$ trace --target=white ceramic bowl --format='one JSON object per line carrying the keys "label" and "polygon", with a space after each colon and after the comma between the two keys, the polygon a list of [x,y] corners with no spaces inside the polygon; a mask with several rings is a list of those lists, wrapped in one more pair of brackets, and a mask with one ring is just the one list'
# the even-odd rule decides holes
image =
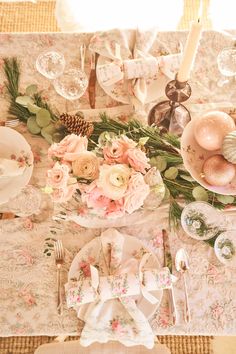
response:
{"label": "white ceramic bowl", "polygon": [[217,154],[221,154],[221,150],[212,151],[208,151],[202,148],[197,142],[194,136],[194,129],[197,118],[191,120],[185,128],[183,134],[181,138],[181,154],[183,159],[184,165],[186,169],[197,182],[205,188],[213,192],[224,195],[236,195],[236,175],[231,182],[224,186],[213,186],[207,183],[202,174],[202,170],[204,163],[209,157]]}
{"label": "white ceramic bowl", "polygon": [[228,231],[221,233],[217,238],[214,245],[214,247],[215,253],[220,262],[224,264],[233,268],[236,268],[236,231]]}

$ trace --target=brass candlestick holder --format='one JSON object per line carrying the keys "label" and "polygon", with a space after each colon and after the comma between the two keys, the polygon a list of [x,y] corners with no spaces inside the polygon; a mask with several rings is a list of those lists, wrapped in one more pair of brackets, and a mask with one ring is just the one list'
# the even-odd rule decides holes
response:
{"label": "brass candlestick holder", "polygon": [[176,79],[168,83],[165,89],[165,93],[169,100],[163,101],[157,104],[153,107],[149,113],[148,118],[148,124],[151,125],[153,124],[157,126],[162,130],[171,132],[177,135],[181,135],[184,128],[191,119],[190,113],[186,107],[181,103],[187,100],[191,95],[191,88],[187,81],[185,82],[180,82]]}

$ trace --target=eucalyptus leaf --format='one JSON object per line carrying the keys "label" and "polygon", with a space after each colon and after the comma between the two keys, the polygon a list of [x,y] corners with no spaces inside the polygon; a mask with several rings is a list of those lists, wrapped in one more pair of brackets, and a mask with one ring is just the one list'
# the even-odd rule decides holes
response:
{"label": "eucalyptus leaf", "polygon": [[26,89],[26,95],[30,96],[34,95],[37,91],[38,90],[37,85],[33,84],[31,85],[29,85]]}
{"label": "eucalyptus leaf", "polygon": [[41,129],[38,125],[36,121],[36,118],[34,117],[30,117],[29,119],[28,117],[27,123],[27,127],[30,132],[30,133],[35,134],[39,134],[41,130]]}
{"label": "eucalyptus leaf", "polygon": [[165,186],[165,192],[163,200],[164,198],[164,200],[168,200],[170,197],[170,193],[169,189]]}
{"label": "eucalyptus leaf", "polygon": [[203,187],[199,186],[198,186],[193,189],[192,194],[195,200],[200,201],[208,201],[208,194],[206,190]]}
{"label": "eucalyptus leaf", "polygon": [[29,103],[33,104],[34,102],[32,98],[28,96],[18,96],[15,100],[15,102],[19,104],[24,107],[27,107]]}
{"label": "eucalyptus leaf", "polygon": [[27,107],[30,113],[31,113],[35,114],[39,112],[41,108],[36,105],[31,103],[30,101],[27,105]]}
{"label": "eucalyptus leaf", "polygon": [[147,142],[149,139],[149,137],[141,137],[139,140],[138,144],[142,146],[144,146]]}
{"label": "eucalyptus leaf", "polygon": [[150,164],[152,167],[156,167],[160,172],[162,172],[166,169],[167,165],[167,162],[164,157],[160,156],[155,156],[150,159]]}
{"label": "eucalyptus leaf", "polygon": [[[51,135],[47,133],[45,133],[41,136],[43,136],[46,141],[50,144],[53,144],[53,140]],[[42,132],[40,133],[42,134]]]}
{"label": "eucalyptus leaf", "polygon": [[47,109],[43,108],[39,110],[36,114],[36,118],[37,124],[41,127],[45,127],[49,125],[51,121],[51,117],[50,113]]}
{"label": "eucalyptus leaf", "polygon": [[52,136],[56,131],[55,125],[51,123],[47,126],[42,128],[41,133],[42,136],[44,136],[44,134],[48,134]]}
{"label": "eucalyptus leaf", "polygon": [[187,175],[182,175],[181,173],[180,177],[184,180],[188,181],[189,182],[195,182],[195,181],[192,177]]}
{"label": "eucalyptus leaf", "polygon": [[216,196],[217,200],[223,204],[232,204],[234,201],[234,197],[229,195],[224,195],[216,194]]}
{"label": "eucalyptus leaf", "polygon": [[172,180],[176,179],[176,178],[178,175],[178,169],[175,167],[170,167],[170,168],[166,170],[164,174],[165,178]]}

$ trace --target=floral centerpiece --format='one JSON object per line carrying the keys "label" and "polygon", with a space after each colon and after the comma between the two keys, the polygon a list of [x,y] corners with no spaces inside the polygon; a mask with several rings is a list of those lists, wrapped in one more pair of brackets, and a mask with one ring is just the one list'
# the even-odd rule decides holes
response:
{"label": "floral centerpiece", "polygon": [[99,136],[98,143],[93,150],[88,151],[88,139],[79,135],[71,134],[67,136],[59,143],[52,144],[48,151],[48,156],[52,163],[52,168],[47,171],[47,190],[52,193],[53,200],[60,203],[68,201],[75,195],[79,194],[82,205],[78,211],[84,215],[95,215],[102,218],[117,218],[132,213],[141,208],[153,209],[159,205],[165,194],[165,187],[159,172],[155,167],[150,168],[149,159],[145,152],[145,143],[147,139],[143,138],[136,142],[124,135],[117,135],[113,133],[104,132]]}

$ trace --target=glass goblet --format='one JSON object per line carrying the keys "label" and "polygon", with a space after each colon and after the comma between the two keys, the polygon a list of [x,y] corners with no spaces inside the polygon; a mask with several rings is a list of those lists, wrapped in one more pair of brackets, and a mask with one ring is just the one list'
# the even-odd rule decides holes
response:
{"label": "glass goblet", "polygon": [[230,77],[235,77],[236,73],[236,47],[228,47],[230,48],[225,48],[218,54],[217,58],[217,62],[218,68],[220,72],[225,78],[220,79],[218,82],[218,86],[221,87],[230,82]]}
{"label": "glass goblet", "polygon": [[61,95],[63,97],[69,100],[75,100],[80,98],[85,92],[88,86],[88,80],[87,76],[85,72],[79,69],[70,69],[66,71],[56,79],[53,82],[54,87],[57,93]]}
{"label": "glass goblet", "polygon": [[65,60],[64,55],[60,53],[52,50],[40,54],[37,58],[36,61],[36,68],[42,75],[51,80],[55,79],[63,73],[65,68]]}

